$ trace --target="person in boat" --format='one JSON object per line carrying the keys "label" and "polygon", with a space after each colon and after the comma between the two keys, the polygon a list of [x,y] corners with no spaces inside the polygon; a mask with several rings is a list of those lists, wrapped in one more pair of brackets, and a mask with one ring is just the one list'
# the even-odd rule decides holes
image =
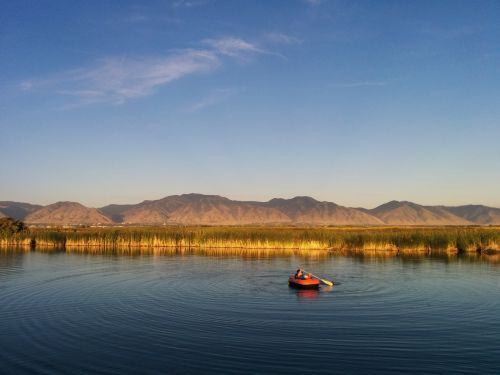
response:
{"label": "person in boat", "polygon": [[298,269],[295,274],[295,278],[298,279],[304,279],[302,280],[309,279],[310,277],[310,275],[305,273],[304,272],[302,269]]}

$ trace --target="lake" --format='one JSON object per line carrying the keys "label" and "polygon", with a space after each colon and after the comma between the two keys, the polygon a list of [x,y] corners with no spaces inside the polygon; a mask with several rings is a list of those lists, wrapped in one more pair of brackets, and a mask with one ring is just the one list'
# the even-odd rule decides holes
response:
{"label": "lake", "polygon": [[[0,256],[0,374],[40,373],[45,374],[138,374],[230,373],[369,374],[383,373],[430,374],[500,374],[500,264],[473,257],[423,256],[349,256],[324,253],[308,256],[252,252],[223,256],[207,252],[177,253],[173,251],[138,255],[90,254],[59,252],[28,252],[2,250]],[[298,266],[336,282],[333,288],[322,287],[320,291],[298,291],[287,286],[288,277]]]}

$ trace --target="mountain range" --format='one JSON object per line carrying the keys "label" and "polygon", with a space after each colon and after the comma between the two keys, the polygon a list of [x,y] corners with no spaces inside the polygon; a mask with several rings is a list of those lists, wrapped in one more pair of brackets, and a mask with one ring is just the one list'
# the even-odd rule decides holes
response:
{"label": "mountain range", "polygon": [[427,206],[405,201],[392,201],[371,209],[345,207],[331,202],[319,201],[307,196],[301,196],[289,199],[275,198],[265,202],[231,200],[217,195],[185,194],[169,196],[158,200],[147,200],[137,204],[113,204],[98,208],[90,208],[75,202],[59,202],[45,206],[18,202],[0,201],[0,217],[11,217],[31,225],[115,225],[119,224],[134,225],[302,225],[477,225],[500,225],[500,209],[481,205],[468,205],[452,207],[442,206]]}

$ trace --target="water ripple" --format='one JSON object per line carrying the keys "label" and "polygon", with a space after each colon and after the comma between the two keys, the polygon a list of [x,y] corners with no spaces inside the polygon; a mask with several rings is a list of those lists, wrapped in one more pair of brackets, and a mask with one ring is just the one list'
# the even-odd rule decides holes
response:
{"label": "water ripple", "polygon": [[[175,256],[95,256],[59,254],[55,255],[27,253],[13,260],[0,261],[0,345],[0,359],[5,373],[97,373],[108,374],[139,373],[289,373],[299,368],[305,373],[358,372],[494,373],[498,366],[500,328],[496,320],[500,309],[496,296],[499,285],[497,269],[483,265],[452,263],[446,265],[429,260],[415,264],[393,259],[360,262],[351,258],[314,259],[295,257],[244,259],[237,257]],[[298,264],[327,277],[334,275],[335,286],[317,291],[298,291],[287,287],[287,276]]]}

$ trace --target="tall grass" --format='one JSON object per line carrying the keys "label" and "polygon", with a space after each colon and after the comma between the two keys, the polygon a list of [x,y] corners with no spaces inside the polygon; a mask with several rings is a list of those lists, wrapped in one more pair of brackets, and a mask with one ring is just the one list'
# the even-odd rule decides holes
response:
{"label": "tall grass", "polygon": [[115,228],[41,229],[33,228],[23,233],[0,237],[0,245],[21,245],[39,248],[76,248],[80,247],[108,249],[121,248],[235,248],[315,250],[333,249],[340,250],[408,252],[430,252],[436,250],[454,252],[470,252],[488,250],[500,250],[500,227],[385,227],[381,228],[359,227],[313,228],[278,227],[134,227],[130,228]]}

